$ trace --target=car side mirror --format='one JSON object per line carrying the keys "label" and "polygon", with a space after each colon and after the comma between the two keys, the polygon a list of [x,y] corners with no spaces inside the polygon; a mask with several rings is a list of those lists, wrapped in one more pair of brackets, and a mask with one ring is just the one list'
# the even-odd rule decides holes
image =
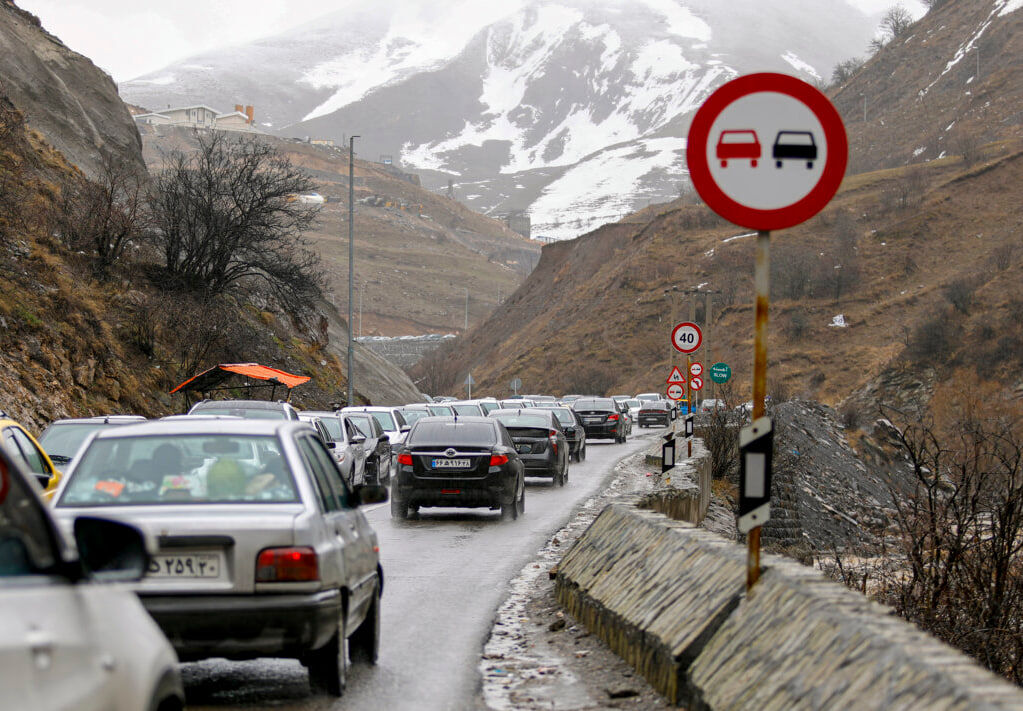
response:
{"label": "car side mirror", "polygon": [[408,433],[411,429],[411,427],[407,425],[400,427],[399,432],[405,434],[403,433]]}
{"label": "car side mirror", "polygon": [[358,434],[351,437],[351,442],[354,444],[361,444],[366,441],[366,437],[360,434]]}
{"label": "car side mirror", "polygon": [[384,486],[373,484],[363,484],[355,487],[353,491],[358,506],[387,502],[388,498],[388,489]]}
{"label": "car side mirror", "polygon": [[335,450],[337,447],[337,442],[336,442],[332,440],[327,442],[326,443],[327,448],[331,450]]}
{"label": "car side mirror", "polygon": [[99,582],[133,582],[141,579],[146,572],[150,561],[144,535],[138,528],[123,523],[101,518],[82,516],[75,519],[73,529],[80,563],[87,576]]}

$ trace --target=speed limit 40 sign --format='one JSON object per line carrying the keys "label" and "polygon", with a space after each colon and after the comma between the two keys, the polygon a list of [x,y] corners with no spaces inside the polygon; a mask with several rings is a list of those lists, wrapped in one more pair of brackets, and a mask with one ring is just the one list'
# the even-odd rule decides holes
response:
{"label": "speed limit 40 sign", "polygon": [[699,327],[695,323],[687,322],[683,322],[674,327],[671,338],[673,347],[680,352],[687,354],[695,352],[700,346],[702,342],[702,333]]}

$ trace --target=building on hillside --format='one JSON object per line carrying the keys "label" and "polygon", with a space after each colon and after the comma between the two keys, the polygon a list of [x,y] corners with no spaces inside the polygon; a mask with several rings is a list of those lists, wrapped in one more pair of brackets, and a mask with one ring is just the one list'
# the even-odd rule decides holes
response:
{"label": "building on hillside", "polygon": [[313,145],[321,145],[331,147],[335,147],[335,141],[332,139],[310,139],[310,143]]}
{"label": "building on hillside", "polygon": [[224,113],[205,105],[193,105],[184,107],[168,108],[163,111],[138,114],[133,117],[138,124],[180,126],[198,129],[220,130],[262,133],[254,124],[254,106],[235,105],[234,111]]}

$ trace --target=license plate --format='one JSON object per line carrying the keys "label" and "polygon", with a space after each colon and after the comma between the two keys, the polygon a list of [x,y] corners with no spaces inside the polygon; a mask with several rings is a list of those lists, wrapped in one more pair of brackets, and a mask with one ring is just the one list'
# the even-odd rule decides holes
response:
{"label": "license plate", "polygon": [[520,444],[516,446],[519,453],[530,453],[532,450],[532,444]]}
{"label": "license plate", "polygon": [[156,555],[151,559],[147,573],[148,577],[157,578],[219,578],[220,556],[216,554],[184,554],[182,555]]}
{"label": "license plate", "polygon": [[594,424],[602,422],[603,418],[586,418],[585,421],[587,423]]}
{"label": "license plate", "polygon": [[434,459],[432,462],[432,467],[436,469],[449,469],[470,468],[470,459]]}

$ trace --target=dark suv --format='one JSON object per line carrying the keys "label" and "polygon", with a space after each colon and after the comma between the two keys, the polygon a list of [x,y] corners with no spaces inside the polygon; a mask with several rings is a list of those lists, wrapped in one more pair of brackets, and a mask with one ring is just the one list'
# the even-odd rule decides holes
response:
{"label": "dark suv", "polygon": [[398,472],[392,484],[391,509],[393,518],[403,519],[421,507],[485,507],[501,510],[502,519],[515,519],[524,511],[524,465],[507,430],[492,417],[424,417],[414,424],[398,457]]}
{"label": "dark suv", "polygon": [[587,439],[614,439],[616,443],[625,443],[627,434],[626,423],[619,408],[612,398],[596,398],[588,397],[574,401],[571,406],[580,416],[583,422]]}
{"label": "dark suv", "polygon": [[666,401],[663,400],[659,401],[644,401],[638,412],[638,423],[640,427],[657,426],[661,426],[666,427],[670,425],[671,417],[672,404]]}

